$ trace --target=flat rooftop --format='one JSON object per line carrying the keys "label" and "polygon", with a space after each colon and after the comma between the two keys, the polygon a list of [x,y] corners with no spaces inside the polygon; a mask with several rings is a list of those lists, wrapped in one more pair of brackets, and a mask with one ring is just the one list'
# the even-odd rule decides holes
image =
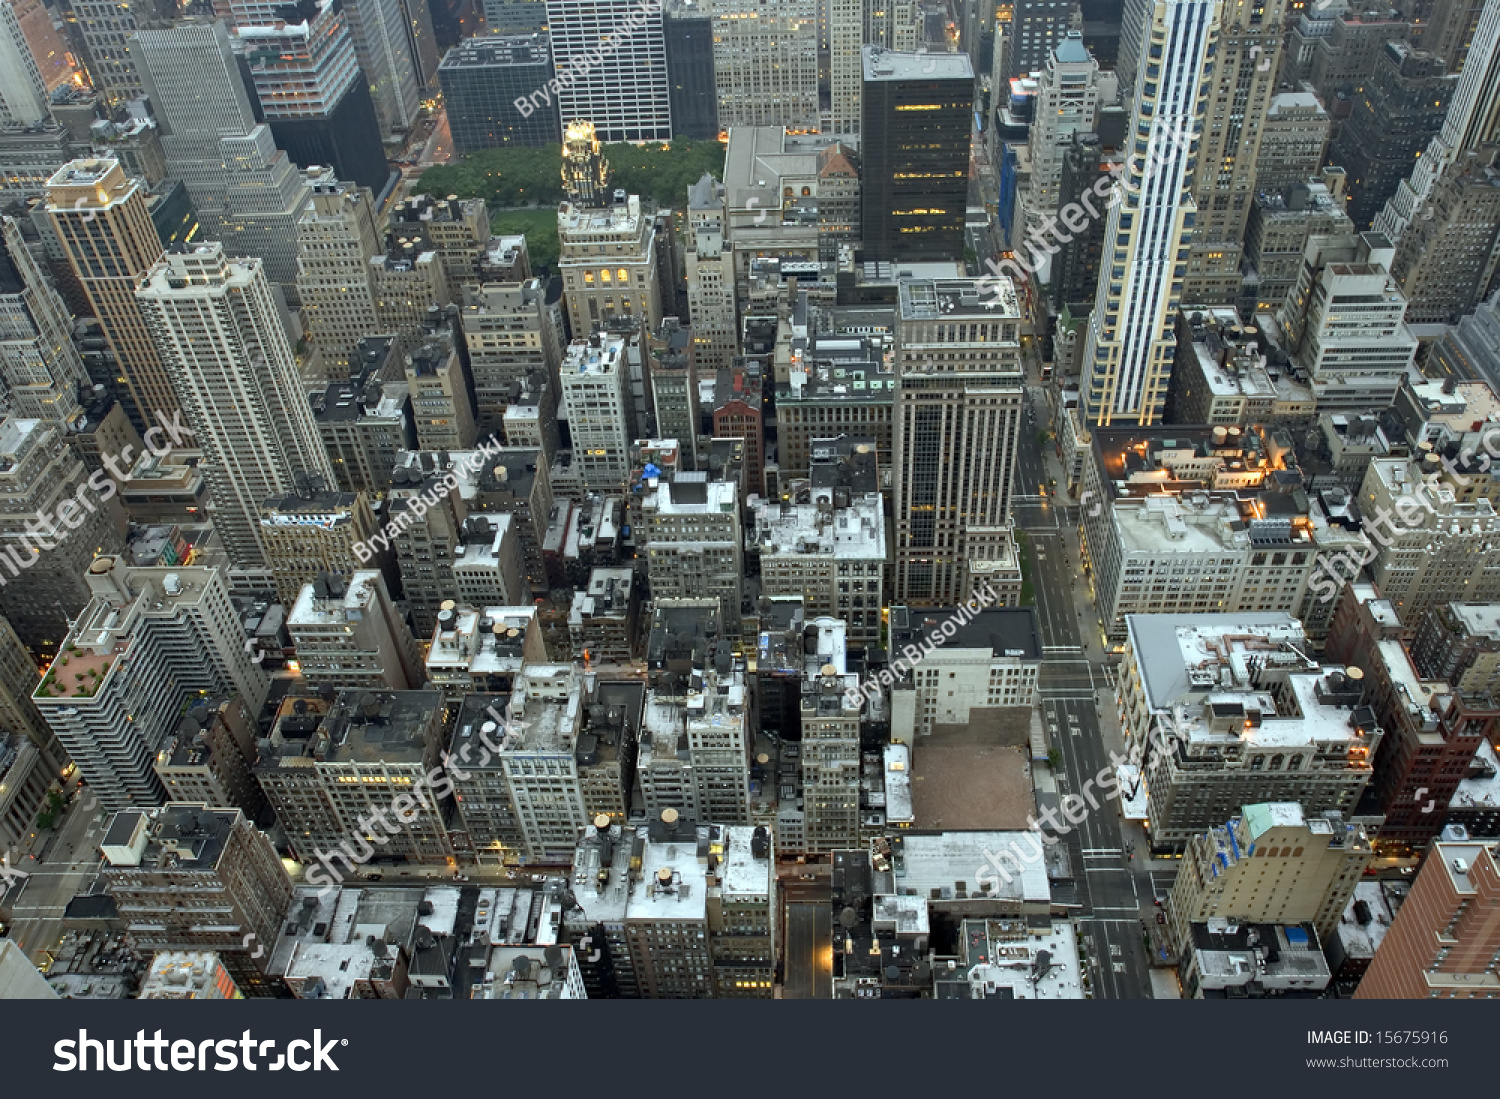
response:
{"label": "flat rooftop", "polygon": [[903,277],[898,280],[899,310],[901,320],[938,319],[1020,319],[1019,306],[1013,283],[1007,277],[981,278],[924,279]]}
{"label": "flat rooftop", "polygon": [[952,636],[945,638],[940,631],[945,623],[958,620],[960,608],[898,608],[891,608],[891,650],[923,638],[939,642],[939,649],[986,649],[996,658],[1014,658],[1028,661],[1041,659],[1043,648],[1036,609],[1029,607],[985,608],[959,627]]}
{"label": "flat rooftop", "polygon": [[1076,933],[1070,921],[1052,920],[1042,927],[1015,920],[972,920],[963,920],[960,931],[961,955],[950,968],[941,957],[934,961],[934,993],[939,999],[1084,999],[1081,968]]}
{"label": "flat rooftop", "polygon": [[[905,874],[900,883],[920,896],[940,900],[956,898],[958,884],[963,882],[970,900],[984,898],[1039,905],[1051,904],[1050,881],[1042,858],[1028,864],[1021,858],[1019,874],[1012,866],[1012,859],[1006,858],[1003,863],[1013,880],[1007,882],[994,871],[985,851],[998,855],[1004,851],[1029,853],[1035,849],[1033,841],[1025,831],[947,831],[938,833],[908,833],[903,835]],[[994,885],[988,894],[983,893],[979,873],[987,868]]]}
{"label": "flat rooftop", "polygon": [[420,764],[425,760],[428,747],[426,733],[433,725],[434,715],[442,711],[443,697],[440,691],[420,691],[372,692],[347,690],[340,693],[322,726],[329,739],[326,761],[330,763],[383,763]]}
{"label": "flat rooftop", "polygon": [[973,80],[974,74],[968,55],[963,53],[926,52],[906,53],[867,45],[862,48],[863,79],[867,81],[889,81],[930,79]]}
{"label": "flat rooftop", "polygon": [[1453,603],[1449,605],[1453,615],[1469,635],[1500,639],[1500,604]]}

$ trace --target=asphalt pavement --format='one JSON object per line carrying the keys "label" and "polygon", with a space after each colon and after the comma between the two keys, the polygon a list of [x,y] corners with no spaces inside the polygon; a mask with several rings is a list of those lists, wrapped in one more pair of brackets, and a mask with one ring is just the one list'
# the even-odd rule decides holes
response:
{"label": "asphalt pavement", "polygon": [[27,874],[24,886],[15,900],[8,935],[37,963],[45,961],[44,953],[54,947],[63,936],[61,917],[68,902],[78,893],[84,890],[98,873],[102,860],[98,847],[103,835],[105,813],[85,787],[70,806],[56,836],[48,846],[40,862],[27,859],[15,867]]}
{"label": "asphalt pavement", "polygon": [[[1062,767],[1055,775],[1059,796],[1093,794],[1099,776],[1113,772],[1111,753],[1124,750],[1114,703],[1114,669],[1107,659],[1079,555],[1076,506],[1052,490],[1051,481],[1062,472],[1048,445],[1018,447],[1014,517],[1025,538],[1024,552],[1045,648],[1039,683],[1042,709],[1051,744],[1060,751]],[[1117,802],[1094,795],[1100,806],[1087,814],[1064,835],[1077,885],[1080,940],[1087,954],[1093,995],[1106,998],[1150,998],[1149,963],[1143,942],[1142,922],[1155,920],[1154,899],[1175,870],[1175,863],[1151,860],[1139,828],[1121,819]],[[1029,434],[1050,430],[1048,405],[1040,388],[1028,389]]]}

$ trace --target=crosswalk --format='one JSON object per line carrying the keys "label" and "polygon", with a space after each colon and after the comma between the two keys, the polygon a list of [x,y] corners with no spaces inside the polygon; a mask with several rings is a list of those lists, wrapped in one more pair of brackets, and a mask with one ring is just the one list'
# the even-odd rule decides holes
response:
{"label": "crosswalk", "polygon": [[1119,859],[1123,857],[1123,851],[1119,848],[1082,848],[1082,855],[1085,860],[1098,859]]}

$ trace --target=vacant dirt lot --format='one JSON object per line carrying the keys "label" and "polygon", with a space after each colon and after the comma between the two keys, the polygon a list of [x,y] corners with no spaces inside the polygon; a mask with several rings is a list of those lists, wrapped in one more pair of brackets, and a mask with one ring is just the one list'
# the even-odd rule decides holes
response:
{"label": "vacant dirt lot", "polygon": [[1030,708],[974,709],[969,725],[938,725],[931,736],[916,741],[913,763],[913,787],[915,828],[961,830],[1003,830],[1027,828],[1027,815],[1035,811],[1028,769]]}

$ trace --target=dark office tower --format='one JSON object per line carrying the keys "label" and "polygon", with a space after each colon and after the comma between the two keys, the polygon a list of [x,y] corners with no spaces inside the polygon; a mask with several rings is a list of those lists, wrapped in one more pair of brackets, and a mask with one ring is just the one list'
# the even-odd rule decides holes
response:
{"label": "dark office tower", "polygon": [[1330,149],[1329,160],[1347,171],[1348,213],[1357,230],[1367,229],[1413,168],[1418,157],[1440,131],[1457,77],[1446,73],[1442,60],[1433,55],[1398,43],[1387,43],[1371,77],[1357,96],[1350,116]]}
{"label": "dark office tower", "polygon": [[1114,70],[1117,65],[1121,46],[1123,6],[1122,0],[1081,0],[1082,31],[1085,45],[1104,69]]}
{"label": "dark office tower", "polygon": [[972,67],[967,55],[899,53],[869,46],[863,47],[863,138],[862,219],[866,258],[876,260],[916,259],[926,257],[957,259],[962,255],[970,153],[974,81]]}
{"label": "dark office tower", "polygon": [[1150,21],[1153,0],[1123,0],[1115,70],[1117,74],[1122,97],[1128,105],[1133,102],[1141,52],[1144,48],[1145,29]]}
{"label": "dark office tower", "polygon": [[1006,81],[1031,73],[1047,70],[1049,58],[1069,30],[1073,4],[1067,0],[1015,0],[1010,26],[1009,49],[1005,77]]}
{"label": "dark office tower", "polygon": [[360,70],[353,40],[340,7],[311,0],[298,0],[290,12],[283,8],[270,9],[262,0],[232,0],[239,56],[247,74],[246,85],[256,99],[257,120],[268,124],[277,145],[299,167],[331,166],[337,178],[369,187],[377,197],[385,191],[391,172],[385,158],[380,127],[365,75]]}
{"label": "dark office tower", "polygon": [[673,0],[664,9],[664,26],[673,136],[705,140],[716,139],[719,131],[713,50],[712,20],[706,7],[689,0]]}
{"label": "dark office tower", "polygon": [[545,0],[483,0],[485,34],[506,36],[529,35],[544,30],[547,23],[547,12]]}
{"label": "dark office tower", "polygon": [[467,154],[484,148],[560,144],[561,128],[555,98],[550,103],[541,95],[530,98],[553,78],[550,39],[545,33],[520,36],[484,36],[466,39],[449,51],[439,67],[438,74],[456,152]]}
{"label": "dark office tower", "polygon": [[431,39],[439,56],[462,39],[475,33],[483,13],[481,5],[475,0],[407,0],[408,8],[412,12],[414,28],[420,19],[425,21],[429,29],[435,32]]}
{"label": "dark office tower", "polygon": [[[1092,309],[1096,292],[1105,225],[1104,219],[1092,219],[1083,231],[1062,245],[1053,263],[1050,289],[1053,310],[1059,313],[1066,305],[1075,316],[1085,315]],[[1090,193],[1096,182],[1115,166],[1118,158],[1107,154],[1096,133],[1073,134],[1072,142],[1064,151],[1060,190],[1062,196],[1075,196]]]}

